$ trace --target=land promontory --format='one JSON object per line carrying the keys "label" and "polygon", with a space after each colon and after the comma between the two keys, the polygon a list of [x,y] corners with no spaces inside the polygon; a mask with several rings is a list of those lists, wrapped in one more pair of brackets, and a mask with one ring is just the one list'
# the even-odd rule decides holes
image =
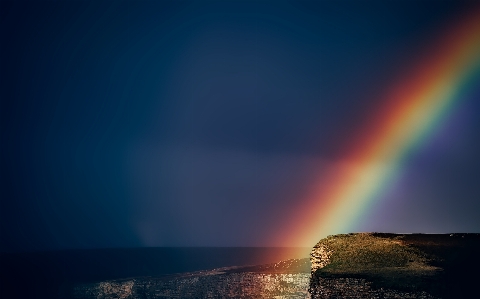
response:
{"label": "land promontory", "polygon": [[399,234],[377,233],[354,233],[329,236],[319,241],[314,247],[311,254],[312,272],[310,284],[310,291],[312,298],[352,298],[472,298],[478,296],[478,284],[480,261],[478,257],[480,253],[480,234],[469,233],[461,234]]}

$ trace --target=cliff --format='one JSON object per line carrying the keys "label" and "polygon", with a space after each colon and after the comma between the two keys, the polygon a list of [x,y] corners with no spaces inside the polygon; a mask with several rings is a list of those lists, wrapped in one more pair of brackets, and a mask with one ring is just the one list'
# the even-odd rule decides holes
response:
{"label": "cliff", "polygon": [[480,234],[396,234],[374,233],[359,233],[330,236],[316,244],[311,253],[312,273],[310,284],[310,292],[313,298],[459,298],[467,298],[476,293],[476,285],[480,263],[477,257],[480,250]]}

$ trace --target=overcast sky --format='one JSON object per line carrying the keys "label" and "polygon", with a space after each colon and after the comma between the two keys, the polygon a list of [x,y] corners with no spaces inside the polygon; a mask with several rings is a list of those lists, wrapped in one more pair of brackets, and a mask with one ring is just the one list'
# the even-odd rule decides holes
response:
{"label": "overcast sky", "polygon": [[[1,103],[0,114],[0,249],[4,251],[141,246],[275,246],[264,241],[302,200],[317,178],[343,160],[344,147],[382,99],[381,95],[409,68],[431,39],[456,18],[472,8],[475,1],[328,1],[300,2],[264,1],[154,1],[64,1],[8,2],[2,0],[0,6],[0,95]],[[475,93],[459,104],[436,130],[429,142],[412,156],[399,179],[365,218],[358,230],[401,232],[480,232],[480,197],[478,173],[480,166],[480,88]]]}

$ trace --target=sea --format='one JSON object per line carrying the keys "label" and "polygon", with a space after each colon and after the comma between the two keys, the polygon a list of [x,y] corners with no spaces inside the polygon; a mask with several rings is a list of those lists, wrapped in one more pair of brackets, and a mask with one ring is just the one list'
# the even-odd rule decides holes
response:
{"label": "sea", "polygon": [[226,267],[270,264],[279,262],[284,260],[308,258],[311,248],[285,247],[161,247],[157,248],[132,248],[71,250],[36,252],[10,253],[0,253],[0,298],[58,298],[63,289],[67,289],[79,284],[140,277],[153,277]]}

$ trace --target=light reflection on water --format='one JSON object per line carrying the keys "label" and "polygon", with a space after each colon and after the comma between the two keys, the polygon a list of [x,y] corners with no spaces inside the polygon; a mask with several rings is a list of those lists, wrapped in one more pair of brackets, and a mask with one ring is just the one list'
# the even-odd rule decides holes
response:
{"label": "light reflection on water", "polygon": [[228,267],[204,271],[190,272],[174,275],[154,277],[141,277],[123,280],[113,280],[87,284],[80,284],[75,287],[71,297],[79,299],[102,298],[211,298],[268,298],[301,299],[310,298],[308,291],[310,279],[310,263],[308,259],[295,259],[272,264],[258,266]]}
{"label": "light reflection on water", "polygon": [[272,274],[246,272],[242,273],[227,273],[207,274],[189,277],[181,277],[169,280],[152,279],[134,279],[123,281],[110,281],[93,284],[77,286],[74,293],[74,298],[279,298],[300,299],[310,298],[308,291],[310,277],[310,273],[282,273]]}

